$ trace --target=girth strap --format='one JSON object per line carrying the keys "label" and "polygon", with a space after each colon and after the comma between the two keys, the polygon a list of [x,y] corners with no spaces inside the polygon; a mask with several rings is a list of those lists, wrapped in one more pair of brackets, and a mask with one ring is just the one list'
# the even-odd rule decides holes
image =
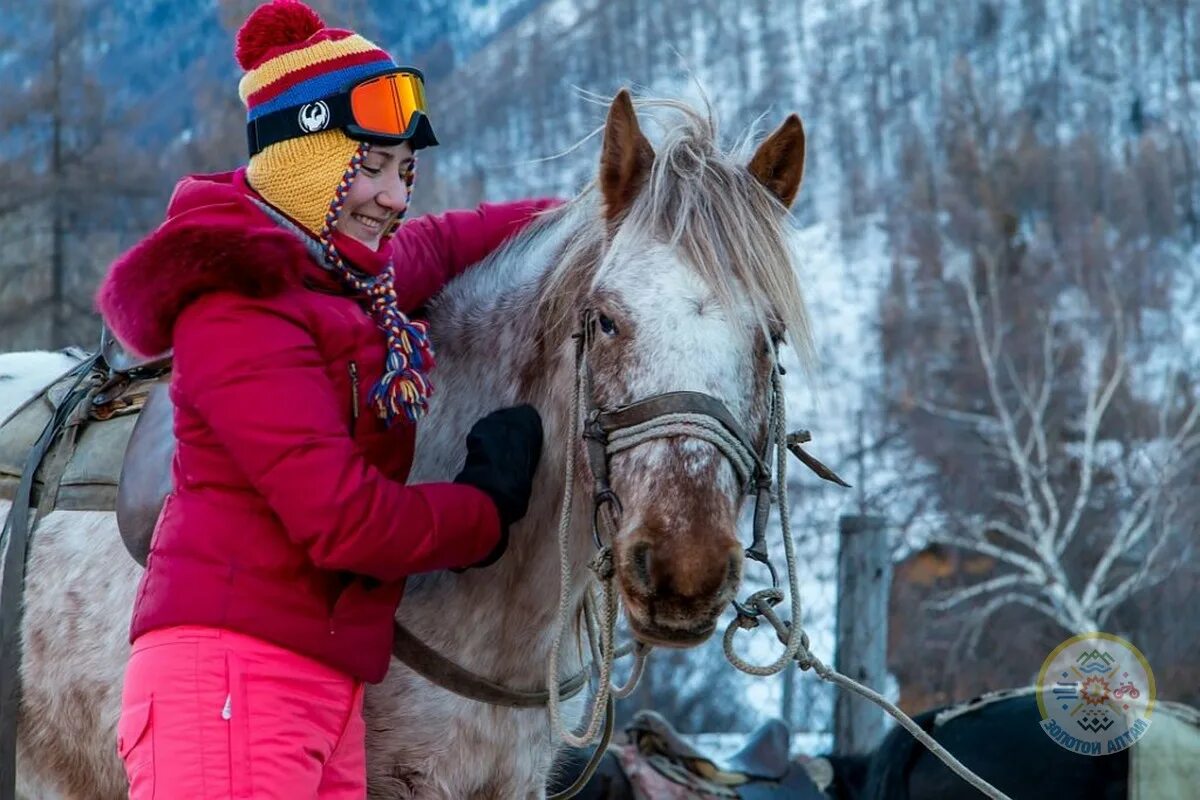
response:
{"label": "girth strap", "polygon": [[99,356],[93,356],[74,367],[65,376],[78,375],[72,387],[49,421],[29,454],[3,530],[3,572],[0,578],[0,800],[15,800],[17,727],[21,698],[20,666],[21,662],[21,630],[24,606],[24,589],[32,506],[33,484],[41,463],[75,408],[92,387],[88,384],[81,385],[90,374]]}

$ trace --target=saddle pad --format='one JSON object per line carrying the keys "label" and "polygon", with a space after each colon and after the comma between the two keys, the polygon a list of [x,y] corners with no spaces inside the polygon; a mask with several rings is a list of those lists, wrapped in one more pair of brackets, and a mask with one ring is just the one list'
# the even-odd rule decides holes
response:
{"label": "saddle pad", "polygon": [[622,769],[633,788],[633,795],[636,800],[769,800],[827,800],[827,796],[814,782],[805,764],[794,763],[782,779],[777,781],[753,780],[734,787],[720,785],[690,771],[682,765],[658,754],[646,755],[640,752],[635,744],[614,748]]}
{"label": "saddle pad", "polygon": [[61,401],[62,395],[69,387],[72,380],[60,380],[18,409],[0,426],[0,499],[12,501],[30,451],[45,428],[55,410],[55,400]]}
{"label": "saddle pad", "polygon": [[736,753],[723,757],[702,752],[675,730],[665,718],[650,709],[642,709],[635,714],[626,731],[645,753],[657,753],[686,766],[688,770],[718,784],[727,786],[738,785],[753,779],[775,781],[782,779],[789,770],[789,732],[780,720],[769,720],[747,735],[741,749]]}
{"label": "saddle pad", "polygon": [[[117,487],[125,450],[138,415],[126,412],[108,419],[88,419],[80,428],[73,452],[63,471],[54,508],[66,510],[94,510],[111,511],[115,509]],[[0,499],[12,501],[31,449],[75,381],[72,376],[56,383],[15,413],[0,426]],[[33,502],[38,504],[48,467],[55,462],[60,444],[55,444],[44,458],[35,480]]]}
{"label": "saddle pad", "polygon": [[635,800],[735,800],[739,796],[729,788],[709,784],[700,777],[688,772],[677,764],[657,755],[647,756],[640,753],[636,745],[628,745],[617,748],[617,755],[622,769],[632,787]]}

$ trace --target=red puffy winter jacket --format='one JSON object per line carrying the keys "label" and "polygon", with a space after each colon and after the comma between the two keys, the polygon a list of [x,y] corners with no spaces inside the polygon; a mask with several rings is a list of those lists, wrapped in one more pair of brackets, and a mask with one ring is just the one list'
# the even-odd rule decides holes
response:
{"label": "red puffy winter jacket", "polygon": [[[499,536],[498,514],[487,496],[473,487],[448,483],[405,486],[413,455],[415,428],[400,420],[389,430],[367,405],[368,392],[380,376],[385,357],[385,339],[363,305],[310,255],[311,239],[268,211],[239,172],[187,178],[176,187],[164,224],[115,263],[100,289],[97,302],[112,331],[129,347],[144,354],[175,348],[171,387],[178,444],[173,466],[174,490],[163,507],[135,604],[130,638],[160,627],[193,624],[228,628],[282,645],[367,681],[381,681],[389,663],[393,619],[407,574],[477,563],[491,551]],[[377,253],[346,237],[334,238],[345,260],[373,275],[394,258],[400,304],[406,312],[422,304],[450,278],[483,257],[553,201],[525,201],[409,220]]]}

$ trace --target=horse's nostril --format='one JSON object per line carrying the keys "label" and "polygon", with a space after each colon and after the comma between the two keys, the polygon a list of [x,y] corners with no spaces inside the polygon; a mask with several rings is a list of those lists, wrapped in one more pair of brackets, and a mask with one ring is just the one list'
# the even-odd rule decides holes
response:
{"label": "horse's nostril", "polygon": [[649,590],[653,589],[650,574],[650,545],[646,543],[640,543],[635,545],[632,551],[632,559],[636,574],[645,589]]}

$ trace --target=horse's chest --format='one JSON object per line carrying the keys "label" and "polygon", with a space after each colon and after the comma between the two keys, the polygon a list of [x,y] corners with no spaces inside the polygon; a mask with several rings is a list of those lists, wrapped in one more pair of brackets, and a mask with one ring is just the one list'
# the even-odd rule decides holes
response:
{"label": "horse's chest", "polygon": [[[538,797],[545,786],[554,754],[544,710],[514,711],[455,698],[425,685],[406,686],[401,698],[409,701],[395,707],[387,724],[392,751],[378,760],[392,766],[386,781],[394,781],[401,797],[485,800],[508,800]],[[379,797],[396,795],[385,791]]]}
{"label": "horse's chest", "polygon": [[[536,785],[543,785],[552,756],[545,711],[519,712],[492,706],[446,720],[447,740],[453,743],[453,752],[447,754],[447,760],[463,759],[461,770],[463,796],[508,798],[525,796],[515,790]],[[454,770],[454,765],[448,764],[449,769]]]}

